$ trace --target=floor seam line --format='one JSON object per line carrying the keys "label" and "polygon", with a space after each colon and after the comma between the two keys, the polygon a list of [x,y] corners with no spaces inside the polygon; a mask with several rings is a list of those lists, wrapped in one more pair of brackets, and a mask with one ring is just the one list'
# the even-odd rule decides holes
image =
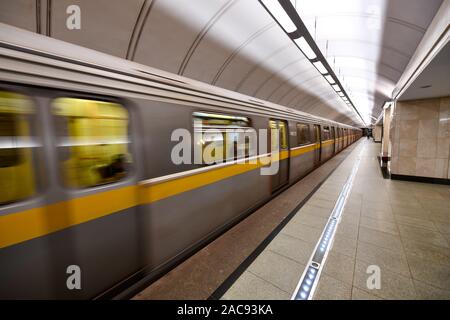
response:
{"label": "floor seam line", "polygon": [[246,271],[250,273],[261,280],[262,280],[270,284],[280,290],[284,292],[289,295],[289,292],[288,292],[281,288],[277,285],[270,281],[253,272],[248,269]]}

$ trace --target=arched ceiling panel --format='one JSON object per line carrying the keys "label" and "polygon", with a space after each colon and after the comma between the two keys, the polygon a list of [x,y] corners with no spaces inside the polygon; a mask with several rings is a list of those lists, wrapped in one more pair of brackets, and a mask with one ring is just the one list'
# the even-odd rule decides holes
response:
{"label": "arched ceiling panel", "polygon": [[135,61],[147,65],[178,74],[185,68],[187,59],[192,55],[193,51],[203,39],[215,22],[220,19],[224,11],[228,10],[230,3],[228,0],[219,0],[215,1],[205,0],[198,0],[194,1],[186,0],[153,0],[139,39],[135,55]]}
{"label": "arched ceiling panel", "polygon": [[[241,1],[231,0],[226,9],[221,13],[220,18],[211,25],[201,42],[195,47],[183,73],[186,77],[193,77],[208,83],[215,84],[220,77],[220,73],[229,66],[225,65],[231,56],[242,55],[241,50],[255,38],[267,31],[274,22],[272,19],[247,19],[249,10],[259,11],[263,14],[263,9],[255,6],[250,1]],[[259,53],[251,52],[247,51],[248,56],[246,57],[250,62],[257,57]],[[235,76],[239,77],[239,74]]]}
{"label": "arched ceiling panel", "polygon": [[[123,58],[126,58],[131,36],[140,11],[145,0],[126,0],[126,9],[122,10],[116,9],[124,6],[124,0],[58,0],[56,1],[51,1],[51,12],[49,24],[51,37],[103,52]],[[66,27],[66,21],[69,15],[65,12],[70,5],[77,5],[80,7],[81,19],[81,30],[71,30]]]}
{"label": "arched ceiling panel", "polygon": [[[291,44],[284,41],[280,41],[281,39],[270,35],[275,34],[279,35],[280,30],[277,24],[275,27],[268,30],[264,33],[264,37],[257,37],[241,51],[241,54],[237,55],[222,73],[216,84],[235,91],[240,91],[247,82],[249,77],[253,76],[253,73],[265,65],[266,61],[286,50],[290,50]],[[247,50],[251,52],[259,52],[260,56],[252,61],[248,59],[249,54],[245,54]],[[271,37],[277,39],[276,43],[270,46],[267,45],[267,37]],[[237,77],[236,74],[240,74],[242,72],[242,76]]]}

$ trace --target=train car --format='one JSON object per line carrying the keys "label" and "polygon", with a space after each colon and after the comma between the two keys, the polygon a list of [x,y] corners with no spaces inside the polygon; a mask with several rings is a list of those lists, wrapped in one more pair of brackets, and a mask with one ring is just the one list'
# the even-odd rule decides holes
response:
{"label": "train car", "polygon": [[[0,299],[87,299],[121,297],[118,293],[132,284],[154,280],[237,222],[341,150],[361,135],[359,129],[175,75],[5,25],[0,26],[0,142]],[[174,133],[181,129],[192,135],[202,133],[202,143],[189,145],[194,150],[200,151],[212,144],[229,139],[223,131],[230,126],[245,129],[268,129],[267,146],[271,145],[274,132],[279,134],[280,148],[279,169],[275,175],[260,175],[261,159],[269,155],[258,148],[255,163],[241,164],[238,158],[228,159],[226,153],[214,155],[230,161],[212,165],[205,157],[198,163],[173,163],[172,151],[180,141]],[[75,268],[82,273],[79,287],[71,287],[67,281]],[[237,139],[233,145],[246,157],[250,157],[246,144]],[[210,135],[202,131],[204,127],[214,128],[217,132]]]}

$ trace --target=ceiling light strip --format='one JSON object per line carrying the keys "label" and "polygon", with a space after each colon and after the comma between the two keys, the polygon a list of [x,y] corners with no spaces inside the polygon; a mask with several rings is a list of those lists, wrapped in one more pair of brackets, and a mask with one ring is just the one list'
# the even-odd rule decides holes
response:
{"label": "ceiling light strip", "polygon": [[326,75],[324,76],[327,81],[331,84],[335,84],[335,81],[331,75]]}
{"label": "ceiling light strip", "polygon": [[274,18],[282,28],[283,28],[286,33],[291,33],[297,30],[296,26],[291,19],[282,6],[279,1],[269,0],[260,0],[260,1],[264,6],[266,9]]}
{"label": "ceiling light strip", "polygon": [[294,41],[299,47],[304,54],[308,59],[312,60],[317,58],[317,56],[307,42],[303,36],[302,37],[295,39],[294,40]]}
{"label": "ceiling light strip", "polygon": [[[334,88],[336,92],[343,92],[341,97],[346,97],[350,102],[350,98],[343,88],[343,87],[323,55],[304,24],[290,0],[259,0],[264,7],[272,16],[287,34],[290,38],[299,48],[306,58],[308,58],[314,66]],[[365,126],[366,125],[365,121],[359,112],[351,102],[350,105],[360,118]]]}

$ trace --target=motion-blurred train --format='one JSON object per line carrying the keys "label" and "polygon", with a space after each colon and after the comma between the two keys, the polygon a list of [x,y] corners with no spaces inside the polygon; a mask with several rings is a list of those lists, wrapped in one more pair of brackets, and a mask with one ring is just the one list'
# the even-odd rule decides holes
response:
{"label": "motion-blurred train", "polygon": [[[155,279],[271,198],[275,194],[296,182],[309,172],[361,137],[359,129],[229,91],[5,25],[0,25],[0,299],[83,299],[123,297],[131,284]],[[174,165],[171,159],[172,148],[179,142],[171,140],[173,129],[184,128],[194,133],[194,119],[221,132],[226,127],[278,130],[281,148],[278,174],[261,176],[258,164],[238,164],[236,160],[217,165],[195,164]],[[70,287],[71,275],[80,275],[79,287]],[[205,148],[193,143],[192,148]],[[79,273],[71,273],[75,265]]]}

